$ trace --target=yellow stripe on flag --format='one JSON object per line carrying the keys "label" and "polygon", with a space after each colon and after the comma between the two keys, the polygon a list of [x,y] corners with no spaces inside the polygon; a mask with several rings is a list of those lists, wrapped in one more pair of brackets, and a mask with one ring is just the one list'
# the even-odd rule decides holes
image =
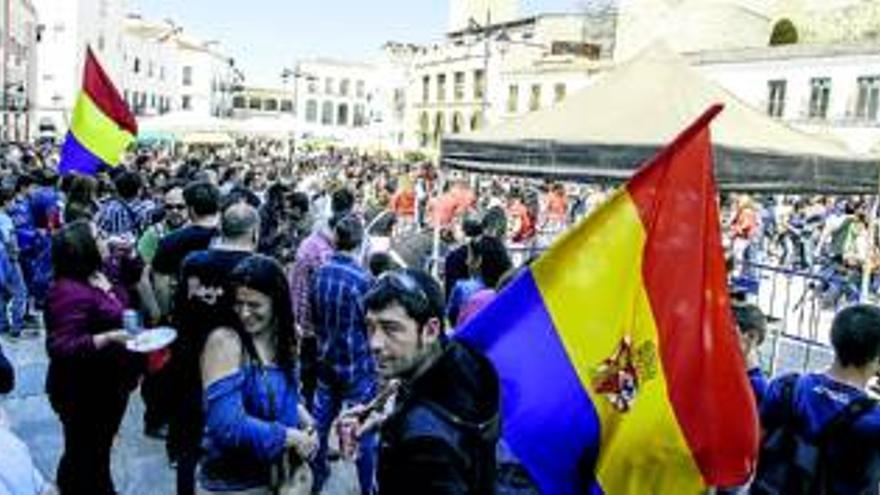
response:
{"label": "yellow stripe on flag", "polygon": [[79,143],[109,165],[117,165],[121,159],[121,155],[134,139],[130,133],[121,129],[118,124],[105,115],[94,103],[86,93],[82,91],[77,100],[72,121],[71,130]]}
{"label": "yellow stripe on flag", "polygon": [[[599,416],[601,427],[600,455],[596,468],[597,478],[604,492],[609,495],[664,494],[688,495],[703,493],[705,489],[703,479],[672,409],[660,358],[658,333],[642,278],[642,260],[646,237],[645,230],[635,205],[626,191],[622,189],[580,227],[574,229],[533,265],[532,272],[562,342],[583,386],[587,390]],[[614,355],[625,337],[630,337],[634,349],[654,347],[653,377],[641,383],[630,410],[620,413],[608,398],[595,392],[593,382],[599,366]],[[648,378],[640,369],[640,380]]]}

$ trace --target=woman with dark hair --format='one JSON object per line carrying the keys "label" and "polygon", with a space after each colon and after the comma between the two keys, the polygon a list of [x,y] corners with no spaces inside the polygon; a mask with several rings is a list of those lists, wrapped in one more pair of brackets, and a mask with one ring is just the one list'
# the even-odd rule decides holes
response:
{"label": "woman with dark hair", "polygon": [[79,175],[72,175],[67,193],[67,199],[63,215],[65,223],[70,223],[79,220],[86,220],[91,221],[94,217],[98,210],[97,196],[98,186],[98,182],[93,178],[89,176]]}
{"label": "woman with dark hair", "polygon": [[104,242],[96,238],[96,228],[88,222],[81,220],[66,225],[54,235],[52,242],[52,256],[54,279],[47,298],[46,319],[49,366],[46,387],[53,408],[62,422],[64,438],[64,452],[58,467],[57,482],[62,494],[84,494],[111,495],[116,493],[110,471],[110,454],[113,441],[124,415],[130,393],[136,386],[143,367],[143,358],[127,352],[124,346],[129,337],[122,329],[122,316],[129,303],[126,288],[112,284],[101,268],[109,250]]}
{"label": "woman with dark hair", "polygon": [[475,294],[485,289],[495,289],[503,275],[513,266],[509,255],[502,241],[493,237],[483,236],[468,244],[467,257],[467,262],[470,278],[458,281],[452,290],[447,307],[447,317],[453,327],[458,325],[461,310]]}
{"label": "woman with dark hair", "polygon": [[282,268],[276,261],[261,255],[254,255],[241,262],[232,273],[231,281],[235,291],[235,309],[239,320],[234,328],[218,328],[211,333],[205,345],[201,362],[205,410],[205,428],[199,476],[199,494],[263,495],[270,492],[272,466],[281,461],[289,448],[304,462],[312,456],[318,444],[313,420],[300,402],[298,389],[299,383],[296,367],[296,338],[287,281]]}
{"label": "woman with dark hair", "polygon": [[265,201],[259,210],[260,216],[260,231],[258,251],[262,254],[275,258],[283,263],[291,255],[285,250],[289,245],[289,239],[291,228],[289,210],[287,206],[287,198],[292,192],[288,186],[276,183],[267,189]]}

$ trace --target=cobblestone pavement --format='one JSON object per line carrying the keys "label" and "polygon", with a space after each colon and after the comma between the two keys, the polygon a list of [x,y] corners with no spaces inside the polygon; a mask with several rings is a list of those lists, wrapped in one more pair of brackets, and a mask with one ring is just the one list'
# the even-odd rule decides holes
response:
{"label": "cobblestone pavement", "polygon": [[[3,351],[14,364],[16,371],[16,388],[8,397],[0,397],[0,406],[8,413],[15,431],[29,446],[38,468],[49,479],[54,479],[63,444],[60,422],[50,406],[44,391],[47,362],[43,338],[39,335],[28,338],[16,340],[0,338]],[[139,391],[134,391],[122,427],[113,450],[112,471],[117,489],[121,495],[166,495],[174,493],[174,472],[169,466],[165,453],[164,442],[143,436],[143,406]],[[341,495],[345,493],[339,486],[349,485],[354,475],[350,469],[337,465],[324,491],[324,495]]]}

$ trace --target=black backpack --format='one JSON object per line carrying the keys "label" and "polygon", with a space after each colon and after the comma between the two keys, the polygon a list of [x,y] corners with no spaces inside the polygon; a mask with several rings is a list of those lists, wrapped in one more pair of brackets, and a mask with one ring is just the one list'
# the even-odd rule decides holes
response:
{"label": "black backpack", "polygon": [[839,434],[843,432],[862,416],[876,407],[876,401],[867,397],[863,397],[852,401],[826,424],[815,439],[809,438],[800,431],[799,423],[794,406],[794,391],[799,375],[789,375],[779,378],[782,382],[782,404],[785,409],[782,423],[779,427],[765,432],[761,446],[756,476],[751,486],[750,495],[824,495],[834,493],[830,484],[829,471],[828,444]]}

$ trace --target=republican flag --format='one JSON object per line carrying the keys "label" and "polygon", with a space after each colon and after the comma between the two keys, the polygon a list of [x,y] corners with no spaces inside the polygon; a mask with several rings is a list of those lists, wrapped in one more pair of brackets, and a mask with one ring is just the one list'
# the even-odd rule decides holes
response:
{"label": "republican flag", "polygon": [[85,174],[94,174],[104,166],[115,166],[119,164],[122,154],[134,140],[137,134],[137,124],[133,115],[108,76],[104,71],[89,47],[86,54],[82,89],[77,99],[70,127],[62,151],[59,172],[64,175],[74,172]]}
{"label": "republican flag", "polygon": [[630,494],[697,495],[714,486],[728,487],[746,483],[756,461],[759,440],[756,407],[739,348],[728,297],[712,163],[709,123],[723,108],[719,105],[710,109],[648,163],[591,216],[569,231],[460,332],[459,337],[488,355],[501,378],[503,435],[545,495]]}

